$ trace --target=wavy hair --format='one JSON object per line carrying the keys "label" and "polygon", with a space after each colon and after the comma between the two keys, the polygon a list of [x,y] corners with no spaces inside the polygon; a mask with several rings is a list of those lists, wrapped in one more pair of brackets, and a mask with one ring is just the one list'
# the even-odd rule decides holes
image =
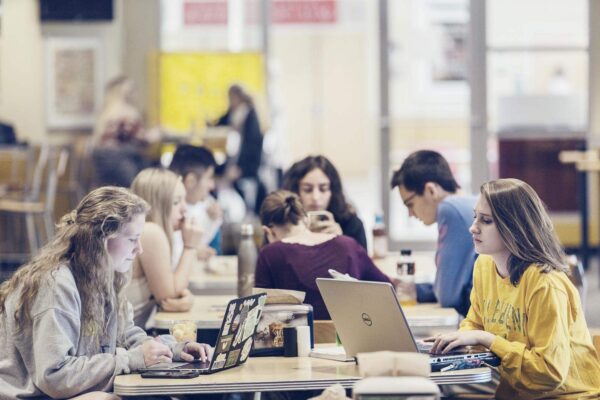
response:
{"label": "wavy hair", "polygon": [[332,213],[336,221],[344,221],[350,218],[355,212],[352,206],[346,201],[340,176],[334,165],[325,157],[321,155],[309,156],[293,164],[283,177],[283,188],[299,195],[299,189],[300,181],[309,173],[315,169],[320,169],[326,175],[330,182],[331,198],[327,210]]}
{"label": "wavy hair", "polygon": [[168,239],[170,251],[172,251],[173,228],[170,221],[170,218],[173,206],[173,194],[178,181],[180,181],[179,175],[167,169],[159,168],[147,168],[138,173],[131,185],[132,192],[147,201],[150,205],[151,209],[147,217],[147,221],[155,223],[161,227],[166,234]]}
{"label": "wavy hair", "polygon": [[40,253],[27,264],[22,267],[7,281],[0,286],[0,314],[6,313],[6,301],[10,295],[20,290],[16,303],[14,318],[18,326],[25,327],[32,323],[31,307],[35,301],[38,291],[49,279],[53,279],[54,272],[64,265],[70,269],[75,281],[82,304],[81,322],[82,336],[91,337],[98,346],[99,334],[104,331],[107,321],[106,309],[117,310],[119,318],[118,337],[122,340],[124,336],[125,322],[127,318],[127,304],[124,289],[129,277],[129,273],[119,273],[110,267],[110,258],[107,251],[106,242],[120,232],[124,225],[130,222],[134,216],[148,213],[149,206],[144,200],[124,188],[107,186],[96,189],[83,198],[76,209],[62,217],[57,226],[55,237],[41,249]]}
{"label": "wavy hair", "polygon": [[527,268],[533,263],[545,273],[555,270],[567,273],[566,256],[556,235],[545,205],[531,186],[519,179],[499,179],[482,184],[480,190],[481,194],[490,206],[492,217],[504,244],[511,254],[508,260],[508,267],[511,283],[516,286]]}

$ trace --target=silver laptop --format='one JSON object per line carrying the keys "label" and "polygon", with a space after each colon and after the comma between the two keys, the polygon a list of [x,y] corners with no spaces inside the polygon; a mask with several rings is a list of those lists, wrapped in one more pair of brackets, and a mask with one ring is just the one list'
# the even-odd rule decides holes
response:
{"label": "silver laptop", "polygon": [[[395,293],[393,286],[389,283],[316,278],[316,282],[324,301],[333,321],[347,356],[354,357],[359,353],[388,350],[393,351],[428,353],[431,346],[419,346],[415,340]],[[442,364],[471,359],[482,359],[491,363],[498,359],[491,351],[479,346],[462,348],[444,355],[430,355],[431,364]]]}

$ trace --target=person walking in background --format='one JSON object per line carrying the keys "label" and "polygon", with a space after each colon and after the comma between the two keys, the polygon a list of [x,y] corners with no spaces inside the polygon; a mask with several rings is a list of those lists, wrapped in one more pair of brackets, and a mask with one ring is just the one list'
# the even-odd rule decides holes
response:
{"label": "person walking in background", "polygon": [[257,214],[263,199],[266,195],[266,191],[258,175],[262,154],[263,138],[253,100],[249,94],[239,85],[231,85],[228,91],[228,100],[229,104],[227,112],[216,122],[216,126],[228,126],[239,133],[240,139],[239,148],[228,161],[226,175],[244,199],[249,209]]}
{"label": "person walking in background", "polygon": [[298,195],[305,210],[309,212],[320,211],[327,217],[323,220],[310,222],[310,229],[316,232],[328,233],[336,235],[345,235],[355,239],[366,251],[367,247],[366,236],[363,224],[353,207],[347,202],[343,191],[342,182],[338,172],[334,165],[325,157],[321,155],[309,156],[293,164],[286,172],[283,179],[283,189],[291,191]]}
{"label": "person walking in background", "polygon": [[430,150],[422,150],[410,154],[405,160],[399,170],[394,173],[391,182],[391,189],[398,187],[401,199],[407,208],[410,216],[418,218],[426,225],[437,223],[438,235],[435,262],[437,268],[434,284],[417,284],[417,302],[439,302],[442,307],[453,307],[464,316],[469,311],[473,265],[477,257],[469,231],[476,199],[475,197],[457,194],[459,186],[453,176],[448,163],[441,154]]}

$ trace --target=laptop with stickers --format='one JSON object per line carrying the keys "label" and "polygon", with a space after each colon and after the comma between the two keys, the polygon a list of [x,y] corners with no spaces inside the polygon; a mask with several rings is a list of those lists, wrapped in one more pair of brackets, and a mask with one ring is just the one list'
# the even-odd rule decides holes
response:
{"label": "laptop with stickers", "polygon": [[227,305],[219,333],[211,360],[204,362],[198,360],[193,362],[181,362],[161,363],[139,370],[142,376],[160,371],[194,371],[197,375],[204,374],[210,374],[238,366],[246,362],[253,344],[253,339],[266,299],[266,293],[254,295],[231,300]]}

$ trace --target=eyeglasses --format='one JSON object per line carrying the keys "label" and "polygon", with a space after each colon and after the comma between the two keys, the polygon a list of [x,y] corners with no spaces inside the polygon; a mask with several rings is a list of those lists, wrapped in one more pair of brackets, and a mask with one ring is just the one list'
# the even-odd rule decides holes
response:
{"label": "eyeglasses", "polygon": [[403,201],[406,206],[411,200],[417,196],[417,193],[416,192],[414,193],[413,194],[409,196]]}

